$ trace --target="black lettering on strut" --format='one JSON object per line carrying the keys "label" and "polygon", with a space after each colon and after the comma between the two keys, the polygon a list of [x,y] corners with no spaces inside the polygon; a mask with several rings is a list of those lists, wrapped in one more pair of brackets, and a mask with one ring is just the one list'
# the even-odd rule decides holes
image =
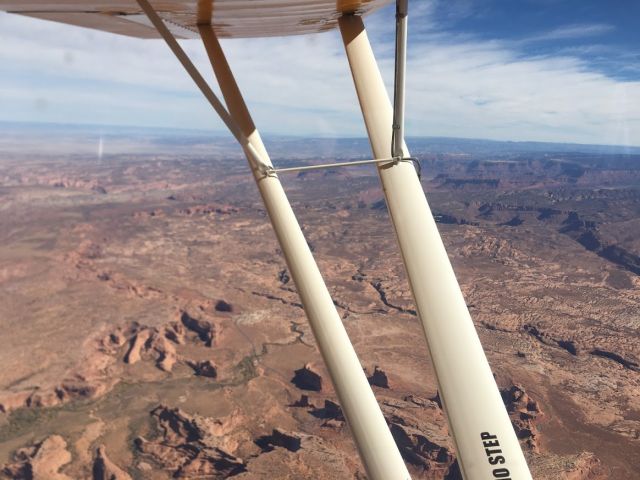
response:
{"label": "black lettering on strut", "polygon": [[[506,463],[506,459],[503,453],[498,437],[488,432],[481,432],[480,435],[488,462],[490,466],[494,467],[498,465],[503,465]],[[511,480],[511,475],[509,469],[505,467],[492,468],[492,478],[502,480]]]}

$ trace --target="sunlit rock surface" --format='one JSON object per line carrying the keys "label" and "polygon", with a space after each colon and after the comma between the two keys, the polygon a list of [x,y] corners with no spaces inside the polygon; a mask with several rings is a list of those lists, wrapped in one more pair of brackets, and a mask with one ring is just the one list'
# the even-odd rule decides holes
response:
{"label": "sunlit rock surface", "polygon": [[[221,141],[216,146],[123,137],[120,152],[98,159],[51,149],[46,154],[0,148],[0,361],[0,477],[21,479],[130,478],[319,478],[366,478],[343,414],[249,172],[236,147]],[[507,408],[536,479],[636,479],[640,466],[640,275],[640,158],[599,154],[479,152],[433,154],[419,144],[411,150],[423,161],[423,184]],[[365,167],[282,177],[284,185],[394,437],[414,479],[460,479],[460,475],[423,336],[374,168]],[[273,147],[285,165],[311,158],[320,141]],[[344,157],[366,154],[366,143],[340,143]]]}

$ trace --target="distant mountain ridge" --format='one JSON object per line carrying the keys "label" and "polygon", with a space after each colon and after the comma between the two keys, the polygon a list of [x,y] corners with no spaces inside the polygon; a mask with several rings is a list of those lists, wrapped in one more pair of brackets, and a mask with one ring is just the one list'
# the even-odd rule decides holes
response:
{"label": "distant mountain ridge", "polygon": [[[224,132],[209,130],[175,129],[148,127],[14,122],[0,121],[0,148],[8,136],[13,140],[32,138],[34,142],[39,138],[49,140],[64,136],[67,140],[74,137],[81,138],[127,139],[132,140],[139,138],[156,146],[166,147],[213,144],[224,147],[232,147],[236,145],[232,137]],[[407,142],[414,155],[443,154],[476,155],[507,155],[533,153],[580,153],[612,155],[640,155],[640,146],[599,145],[526,141],[506,141],[449,137],[430,137],[408,137]],[[369,142],[367,138],[331,137],[307,137],[263,135],[272,155],[287,158],[296,157],[329,157],[333,158],[345,156],[366,157],[370,156]]]}

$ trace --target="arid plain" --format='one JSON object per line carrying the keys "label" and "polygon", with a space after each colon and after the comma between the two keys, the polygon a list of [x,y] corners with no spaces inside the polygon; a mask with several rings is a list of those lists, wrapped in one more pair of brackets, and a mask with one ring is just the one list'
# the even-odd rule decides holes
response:
{"label": "arid plain", "polygon": [[[273,233],[244,160],[230,141],[187,136],[113,134],[104,138],[104,155],[96,157],[96,138],[83,132],[43,134],[3,136],[0,153],[0,478],[56,480],[74,479],[265,478],[366,478]],[[421,141],[408,142],[423,164],[423,184],[494,373],[536,479],[637,479],[640,457],[640,154],[539,146]],[[362,167],[283,176],[284,185],[403,456],[415,479],[460,479],[432,370],[374,168]],[[366,141],[274,140],[267,143],[280,165],[366,157]]]}

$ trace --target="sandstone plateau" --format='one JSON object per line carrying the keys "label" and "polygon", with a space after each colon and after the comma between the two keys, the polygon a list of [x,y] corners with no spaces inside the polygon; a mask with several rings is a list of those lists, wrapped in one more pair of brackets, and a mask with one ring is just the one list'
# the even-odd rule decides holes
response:
{"label": "sandstone plateau", "polygon": [[[50,153],[0,150],[0,478],[49,480],[212,479],[331,479],[366,478],[339,404],[250,174],[238,151],[225,142],[204,148],[194,141],[191,155],[181,142],[146,138],[139,154],[107,154],[102,160],[52,149]],[[413,152],[423,161],[423,183],[506,406],[536,480],[637,480],[640,464],[640,157],[574,153],[436,153],[418,145]],[[455,451],[375,170],[366,167],[283,177],[283,183],[398,446],[414,479],[461,479]],[[283,165],[307,161],[306,145],[278,147]],[[366,155],[359,144],[343,142],[344,156]]]}

